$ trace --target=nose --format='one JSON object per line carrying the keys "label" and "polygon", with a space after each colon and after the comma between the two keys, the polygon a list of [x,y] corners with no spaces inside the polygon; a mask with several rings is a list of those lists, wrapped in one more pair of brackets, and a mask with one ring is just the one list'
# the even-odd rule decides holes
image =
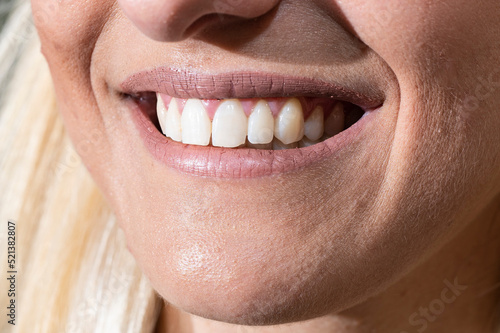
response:
{"label": "nose", "polygon": [[219,15],[227,15],[243,19],[249,19],[258,17],[266,13],[276,6],[280,0],[119,0],[117,1],[127,17],[131,20],[133,24],[147,36],[155,40],[162,41],[179,41],[184,39],[198,30],[202,29],[212,22],[221,18]]}

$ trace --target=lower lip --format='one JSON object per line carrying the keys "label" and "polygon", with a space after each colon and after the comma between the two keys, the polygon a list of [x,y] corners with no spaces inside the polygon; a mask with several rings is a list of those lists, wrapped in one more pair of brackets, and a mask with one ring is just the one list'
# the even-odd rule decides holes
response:
{"label": "lower lip", "polygon": [[309,147],[281,150],[264,150],[240,148],[235,149],[207,146],[187,145],[172,140],[161,134],[146,114],[138,105],[134,104],[132,110],[132,117],[143,141],[145,146],[156,160],[175,170],[196,176],[215,178],[257,178],[288,173],[312,167],[325,159],[335,158],[345,147],[351,144],[365,127],[365,124],[375,116],[376,110],[366,112],[364,116],[347,129],[337,135],[322,142]]}

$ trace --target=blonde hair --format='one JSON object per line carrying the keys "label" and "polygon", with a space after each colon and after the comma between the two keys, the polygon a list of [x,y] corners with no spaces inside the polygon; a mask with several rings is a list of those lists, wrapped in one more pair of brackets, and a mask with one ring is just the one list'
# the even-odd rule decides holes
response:
{"label": "blonde hair", "polygon": [[[152,332],[160,307],[160,301],[126,249],[124,237],[115,222],[115,218],[70,143],[58,114],[49,70],[40,52],[39,42],[33,27],[29,2],[23,1],[12,8],[12,14],[3,29],[0,41],[0,169],[0,233],[1,239],[0,266],[3,273],[11,270],[7,265],[7,220],[15,221],[15,264],[16,276],[15,299],[16,311],[15,326],[8,323],[9,317],[5,317],[6,307],[11,303],[6,291],[0,293],[0,305],[3,310],[0,325],[1,332]],[[0,290],[7,291],[11,283],[3,277],[0,281]]]}

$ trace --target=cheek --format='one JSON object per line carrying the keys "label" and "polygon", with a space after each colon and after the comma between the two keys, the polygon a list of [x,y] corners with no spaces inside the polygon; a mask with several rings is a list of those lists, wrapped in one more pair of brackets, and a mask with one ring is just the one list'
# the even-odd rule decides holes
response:
{"label": "cheek", "polygon": [[32,7],[34,22],[41,40],[41,49],[49,64],[57,90],[64,92],[58,95],[67,98],[90,98],[92,93],[90,77],[90,69],[93,51],[96,43],[112,10],[110,1],[89,2],[75,1],[44,1],[32,0]]}
{"label": "cheek", "polygon": [[[481,49],[487,50],[491,45],[480,45],[485,42],[490,44],[494,40],[498,40],[498,13],[500,9],[498,2],[490,1],[471,2],[464,0],[455,1],[451,7],[447,2],[438,1],[418,0],[405,1],[404,5],[398,0],[381,1],[361,0],[340,3],[341,9],[359,37],[365,43],[384,59],[397,75],[400,82],[402,78],[412,77],[417,73],[425,84],[425,76],[433,80],[449,75],[454,71],[461,70],[464,65],[471,66],[472,62],[491,63],[491,59],[477,59],[483,53]],[[467,67],[462,74],[469,73],[473,68]]]}
{"label": "cheek", "polygon": [[103,27],[111,10],[110,1],[89,2],[75,1],[46,1],[32,0],[32,9],[34,22],[41,40],[41,48],[50,68],[57,96],[58,108],[62,115],[66,129],[77,151],[98,182],[104,178],[99,170],[109,146],[91,81],[91,61],[94,48]]}
{"label": "cheek", "polygon": [[66,69],[71,69],[74,71],[87,71],[90,63],[92,51],[111,10],[110,1],[89,2],[85,2],[73,0],[67,1],[44,1],[32,0],[32,9],[34,22],[39,34],[42,44],[42,51],[49,61],[54,60],[60,61],[58,65]]}
{"label": "cheek", "polygon": [[[381,1],[355,0],[338,4],[363,41],[386,61],[395,74],[399,87],[401,103],[398,114],[398,125],[395,138],[394,150],[398,156],[398,163],[412,169],[410,165],[419,165],[425,161],[429,165],[421,167],[432,180],[439,173],[455,174],[457,183],[474,182],[481,178],[480,173],[487,174],[498,187],[499,171],[492,171],[499,163],[492,162],[498,154],[491,142],[500,142],[498,128],[500,121],[497,110],[500,103],[500,70],[497,63],[500,52],[498,37],[500,26],[498,19],[500,4],[496,1],[486,1],[472,2],[463,0],[455,1],[451,7],[447,2],[420,0],[406,1],[403,5],[397,0]],[[479,168],[478,173],[470,170]],[[463,173],[460,178],[456,173]]]}

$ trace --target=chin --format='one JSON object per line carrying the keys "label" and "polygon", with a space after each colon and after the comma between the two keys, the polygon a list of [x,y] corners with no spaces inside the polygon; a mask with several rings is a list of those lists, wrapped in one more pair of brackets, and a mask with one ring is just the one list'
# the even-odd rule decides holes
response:
{"label": "chin", "polygon": [[170,226],[159,233],[153,218],[149,220],[150,229],[145,222],[139,227],[142,234],[128,228],[131,223],[123,223],[129,247],[153,287],[164,300],[175,307],[192,314],[217,321],[242,325],[274,325],[302,321],[340,312],[357,304],[387,287],[416,258],[407,256],[400,251],[400,256],[387,261],[391,253],[398,252],[391,246],[380,248],[374,239],[365,243],[366,248],[356,246],[350,240],[354,238],[346,234],[341,236],[303,237],[314,223],[343,225],[349,221],[335,221],[295,220],[295,224],[310,227],[280,229],[290,223],[290,216],[275,217],[273,225],[266,225],[248,216],[236,221],[226,212],[208,218],[183,221],[170,216]]}

